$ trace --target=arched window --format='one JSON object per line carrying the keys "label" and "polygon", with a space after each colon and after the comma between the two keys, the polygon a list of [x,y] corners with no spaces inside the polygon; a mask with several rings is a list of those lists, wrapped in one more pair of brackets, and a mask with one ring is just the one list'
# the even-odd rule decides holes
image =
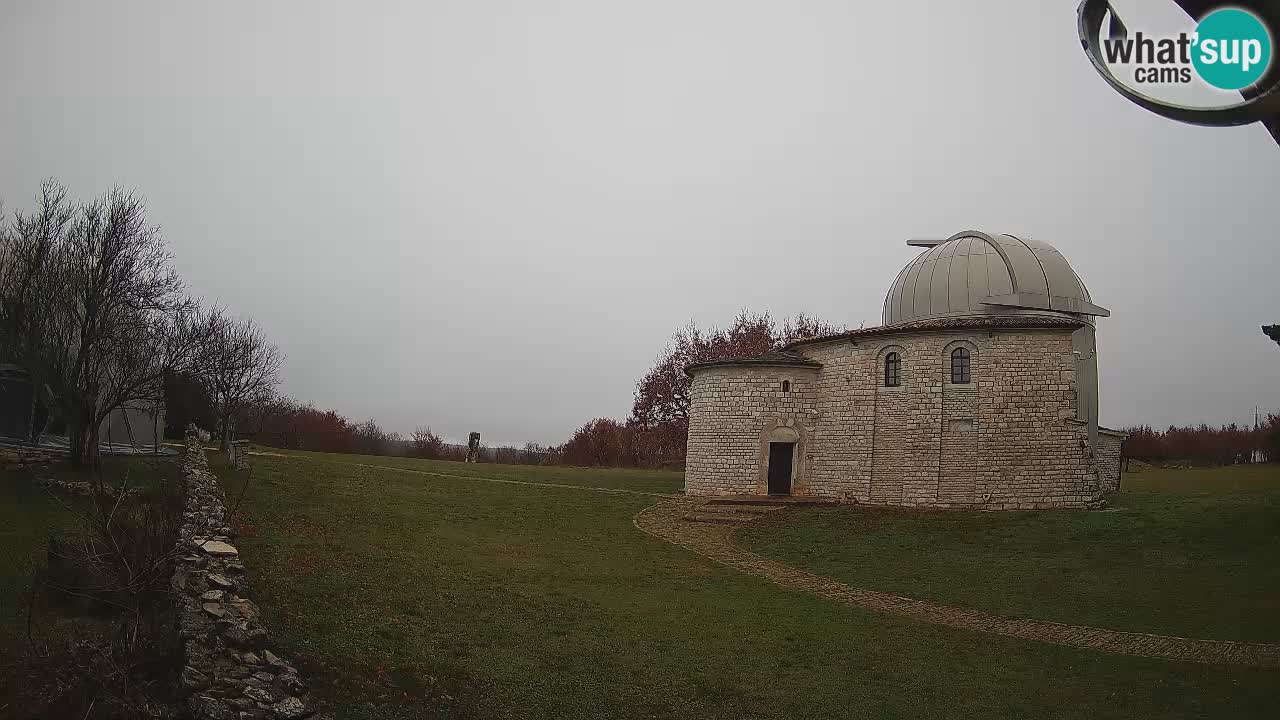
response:
{"label": "arched window", "polygon": [[884,365],[884,386],[889,387],[898,387],[900,384],[900,377],[901,363],[899,354],[896,352],[890,352],[885,356]]}
{"label": "arched window", "polygon": [[783,380],[781,384],[781,389],[783,393],[789,393],[791,389],[790,382],[789,380]]}
{"label": "arched window", "polygon": [[969,384],[971,381],[971,357],[970,352],[967,348],[959,347],[952,351],[951,356],[951,382],[954,384]]}

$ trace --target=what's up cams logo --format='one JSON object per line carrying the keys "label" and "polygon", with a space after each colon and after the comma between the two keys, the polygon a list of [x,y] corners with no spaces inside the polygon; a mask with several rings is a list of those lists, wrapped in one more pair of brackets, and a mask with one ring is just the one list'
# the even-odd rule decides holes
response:
{"label": "what's up cams logo", "polygon": [[1210,0],[1163,0],[1186,14],[1185,31],[1173,24],[1171,31],[1153,32],[1150,26],[1132,33],[1109,0],[1081,0],[1076,16],[1080,43],[1095,70],[1115,91],[1137,105],[1169,119],[1202,126],[1236,126],[1260,122],[1280,144],[1280,68],[1274,59],[1276,32],[1280,27],[1280,0],[1237,0],[1229,5],[1217,6]]}
{"label": "what's up cams logo", "polygon": [[1272,39],[1268,29],[1259,17],[1245,9],[1229,7],[1216,10],[1208,14],[1198,23],[1193,32],[1184,32],[1172,37],[1150,37],[1142,32],[1103,39],[1103,53],[1108,65],[1114,69],[1129,68],[1133,82],[1140,84],[1190,84],[1196,76],[1211,86],[1223,90],[1239,90],[1258,83],[1269,67],[1273,53]]}

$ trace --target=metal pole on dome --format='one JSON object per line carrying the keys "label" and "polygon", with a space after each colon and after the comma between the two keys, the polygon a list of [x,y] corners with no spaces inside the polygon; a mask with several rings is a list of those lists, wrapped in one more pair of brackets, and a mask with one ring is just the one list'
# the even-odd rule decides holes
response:
{"label": "metal pole on dome", "polygon": [[[1265,127],[1280,145],[1280,65],[1273,57],[1270,68],[1256,84],[1240,91],[1242,102],[1219,107],[1203,108],[1186,106],[1162,101],[1134,90],[1117,79],[1103,60],[1101,34],[1103,23],[1109,19],[1109,33],[1112,38],[1127,37],[1127,28],[1108,0],[1082,0],[1078,8],[1078,32],[1084,51],[1101,77],[1114,89],[1128,100],[1158,115],[1188,124],[1220,127],[1245,125],[1257,122]],[[1219,7],[1234,7],[1248,10],[1263,19],[1274,35],[1280,32],[1280,0],[1236,0],[1228,2],[1215,2],[1211,0],[1172,0],[1191,17],[1198,18]]]}

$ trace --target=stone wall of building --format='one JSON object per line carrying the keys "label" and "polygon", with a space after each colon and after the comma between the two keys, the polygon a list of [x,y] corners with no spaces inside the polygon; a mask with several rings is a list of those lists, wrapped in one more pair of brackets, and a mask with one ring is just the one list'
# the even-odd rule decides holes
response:
{"label": "stone wall of building", "polygon": [[1122,468],[1123,444],[1127,434],[1116,431],[1105,429],[1100,429],[1098,438],[1097,461],[1100,483],[1104,493],[1116,492],[1120,487]]}
{"label": "stone wall of building", "polygon": [[[816,369],[797,367],[712,367],[697,373],[693,378],[690,396],[690,426],[685,478],[696,478],[693,482],[686,481],[686,493],[693,495],[762,494],[767,493],[767,436],[774,431],[794,433],[798,439],[796,451],[797,479],[806,477],[803,467],[811,427],[816,417]],[[792,488],[794,494],[807,494],[802,482]],[[787,392],[781,391],[784,380],[790,385]]]}
{"label": "stone wall of building", "polygon": [[[803,392],[792,404],[778,403],[770,393],[786,373],[779,369],[739,366],[705,368],[694,372],[685,488],[691,494],[762,493],[762,439],[770,426],[792,421],[805,430],[793,493],[872,504],[1000,509],[1094,506],[1100,499],[1097,467],[1088,450],[1086,427],[1076,421],[1075,363],[1069,329],[991,331],[940,331],[885,334],[796,347],[791,350],[823,364],[820,370],[801,375]],[[961,345],[971,351],[971,384],[950,383],[950,352]],[[883,359],[891,351],[901,357],[901,386],[883,387]]]}
{"label": "stone wall of building", "polygon": [[296,669],[269,649],[269,634],[260,621],[258,608],[249,598],[246,570],[236,550],[220,482],[209,470],[199,437],[188,435],[184,470],[187,498],[177,550],[178,561],[171,583],[178,611],[179,635],[186,663],[180,675],[192,719],[199,720],[296,720],[310,716],[314,709]]}

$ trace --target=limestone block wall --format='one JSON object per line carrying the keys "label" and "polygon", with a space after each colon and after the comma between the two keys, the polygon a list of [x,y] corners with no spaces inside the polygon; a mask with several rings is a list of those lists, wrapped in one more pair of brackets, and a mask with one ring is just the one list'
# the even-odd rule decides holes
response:
{"label": "limestone block wall", "polygon": [[[950,384],[944,380],[941,392],[943,415],[939,424],[939,467],[936,493],[930,498],[934,504],[950,506],[968,506],[982,501],[978,486],[983,459],[983,447],[980,441],[980,391],[977,383],[967,386]],[[971,354],[971,358],[977,358],[977,352]]]}
{"label": "limestone block wall", "polygon": [[1116,431],[1101,428],[1098,435],[1097,464],[1100,484],[1104,493],[1116,492],[1120,487],[1123,450],[1123,444],[1127,434]]}
{"label": "limestone block wall", "polygon": [[[761,394],[782,376],[759,367],[711,368],[695,372],[685,489],[691,494],[760,492],[762,437],[769,423],[789,413],[804,424],[803,459],[792,493],[874,504],[1001,509],[1093,506],[1101,497],[1097,464],[1087,446],[1087,427],[1076,421],[1076,376],[1069,329],[994,331],[910,332],[841,340],[793,348],[823,366],[803,386],[803,407],[785,409],[769,405]],[[971,352],[971,384],[950,383],[951,350],[963,346]],[[883,387],[883,360],[890,351],[901,357],[900,387]]]}
{"label": "limestone block wall", "polygon": [[[690,431],[685,473],[687,493],[691,495],[767,494],[767,433],[780,426],[793,430],[797,437],[797,478],[804,477],[805,452],[811,427],[816,416],[816,372],[812,369],[793,367],[715,367],[702,370],[693,376],[690,394]],[[804,487],[797,483],[792,492],[803,495]],[[782,392],[783,381],[789,383],[789,391]]]}
{"label": "limestone block wall", "polygon": [[988,340],[990,362],[982,370],[988,379],[978,386],[981,396],[978,424],[983,427],[978,489],[981,505],[1002,509],[1031,509],[1053,507],[1087,507],[1101,499],[1087,439],[1087,427],[1075,421],[1077,406],[1075,359],[1069,333],[1024,331],[1016,333],[996,334]]}

